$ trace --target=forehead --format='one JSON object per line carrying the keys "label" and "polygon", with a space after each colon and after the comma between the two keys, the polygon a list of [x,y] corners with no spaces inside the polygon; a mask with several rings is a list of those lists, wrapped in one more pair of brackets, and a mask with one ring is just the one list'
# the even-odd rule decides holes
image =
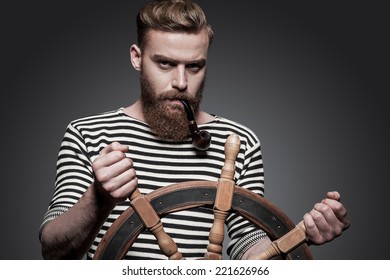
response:
{"label": "forehead", "polygon": [[209,38],[206,30],[203,30],[198,33],[172,32],[167,32],[155,30],[148,31],[146,43],[143,51],[145,55],[160,55],[177,60],[187,60],[206,59],[209,45]]}

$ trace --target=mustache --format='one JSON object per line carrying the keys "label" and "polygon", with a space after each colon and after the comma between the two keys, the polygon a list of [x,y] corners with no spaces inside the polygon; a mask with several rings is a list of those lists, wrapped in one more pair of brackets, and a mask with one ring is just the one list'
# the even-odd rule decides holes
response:
{"label": "mustache", "polygon": [[178,100],[182,99],[187,101],[192,105],[196,104],[197,100],[197,99],[193,97],[189,94],[186,92],[180,92],[176,90],[171,90],[163,92],[156,98],[159,100]]}

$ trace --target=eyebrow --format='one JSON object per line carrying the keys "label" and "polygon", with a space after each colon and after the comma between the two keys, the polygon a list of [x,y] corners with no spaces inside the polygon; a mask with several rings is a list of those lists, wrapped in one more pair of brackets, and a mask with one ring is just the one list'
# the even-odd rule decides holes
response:
{"label": "eyebrow", "polygon": [[[170,58],[167,57],[162,55],[156,54],[151,57],[152,61],[157,62],[164,61],[168,61],[177,64],[183,63],[183,61],[178,60]],[[204,66],[206,63],[206,59],[203,58],[201,59],[189,61],[184,61],[185,64],[198,64]]]}

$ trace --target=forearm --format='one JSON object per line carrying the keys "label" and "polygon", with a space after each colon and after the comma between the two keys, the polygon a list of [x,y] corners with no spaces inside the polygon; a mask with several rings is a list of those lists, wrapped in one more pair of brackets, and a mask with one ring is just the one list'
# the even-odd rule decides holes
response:
{"label": "forearm", "polygon": [[266,249],[267,249],[271,242],[272,241],[268,238],[270,237],[267,237],[260,240],[245,252],[241,259],[246,260],[250,258],[252,256],[258,255]]}
{"label": "forearm", "polygon": [[46,224],[43,229],[41,234],[42,254],[45,259],[81,259],[88,250],[104,222],[111,211],[116,205],[101,197],[94,185],[91,185],[77,203],[66,212]]}

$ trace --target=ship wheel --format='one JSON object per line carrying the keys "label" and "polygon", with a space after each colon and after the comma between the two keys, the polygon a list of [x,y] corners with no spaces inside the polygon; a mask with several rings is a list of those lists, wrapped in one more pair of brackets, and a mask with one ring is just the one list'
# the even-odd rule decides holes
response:
{"label": "ship wheel", "polygon": [[177,246],[171,237],[165,232],[160,219],[169,213],[197,207],[213,207],[214,213],[214,221],[209,234],[209,244],[204,259],[222,259],[222,243],[224,239],[224,223],[227,215],[232,212],[239,214],[267,233],[272,242],[268,249],[259,255],[253,257],[253,259],[268,259],[278,256],[283,259],[313,259],[312,255],[306,242],[306,231],[302,221],[296,226],[285,213],[267,199],[235,184],[233,180],[235,167],[235,162],[240,146],[240,141],[237,135],[231,134],[225,144],[225,161],[219,180],[215,182],[209,181],[191,181],[174,184],[164,187],[143,196],[137,188],[130,197],[131,206],[119,216],[107,231],[98,246],[93,259],[123,259],[141,232],[147,229],[155,236],[162,252],[170,259],[183,259],[182,254],[178,251]]}

